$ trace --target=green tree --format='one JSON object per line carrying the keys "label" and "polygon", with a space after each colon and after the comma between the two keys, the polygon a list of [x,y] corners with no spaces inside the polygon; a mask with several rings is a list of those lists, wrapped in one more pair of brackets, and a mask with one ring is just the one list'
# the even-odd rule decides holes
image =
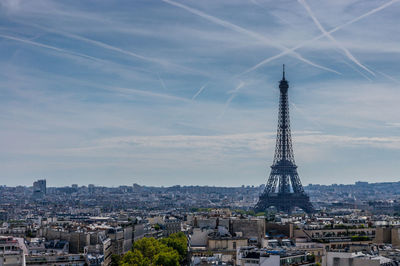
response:
{"label": "green tree", "polygon": [[156,231],[160,230],[160,228],[161,228],[159,224],[156,224],[153,226]]}
{"label": "green tree", "polygon": [[248,212],[247,210],[247,215],[255,216],[256,214],[254,210],[249,210]]}
{"label": "green tree", "polygon": [[130,265],[147,266],[155,266],[159,265],[164,266],[179,266],[180,264],[185,264],[187,255],[187,239],[184,233],[175,233],[177,234],[172,234],[168,237],[157,241],[155,238],[144,238],[139,240],[134,243],[133,250],[128,252],[123,257],[113,257],[113,265],[119,265],[126,266]]}
{"label": "green tree", "polygon": [[164,251],[157,254],[154,258],[154,265],[171,266],[179,266],[179,255],[177,251],[176,250],[173,250],[169,251]]}
{"label": "green tree", "polygon": [[371,239],[367,236],[363,236],[355,235],[356,236],[351,236],[351,241],[367,241]]}
{"label": "green tree", "polygon": [[125,254],[120,261],[119,265],[126,266],[132,265],[143,266],[147,266],[151,265],[150,261],[147,257],[146,259],[139,250],[133,250],[135,251],[130,251]]}
{"label": "green tree", "polygon": [[153,260],[154,256],[160,252],[161,252],[162,247],[160,246],[160,242],[154,238],[143,238],[138,241],[134,243],[134,250],[136,250],[140,252],[143,256],[151,260]]}
{"label": "green tree", "polygon": [[112,254],[111,259],[111,266],[116,266],[120,265],[121,261],[121,256],[114,254]]}
{"label": "green tree", "polygon": [[187,239],[184,233],[181,232],[172,234],[168,237],[160,240],[160,242],[171,248],[177,251],[179,255],[179,259],[181,262],[185,261],[185,260],[187,256]]}
{"label": "green tree", "polygon": [[234,212],[238,213],[243,215],[247,213],[243,210],[241,209],[235,209]]}

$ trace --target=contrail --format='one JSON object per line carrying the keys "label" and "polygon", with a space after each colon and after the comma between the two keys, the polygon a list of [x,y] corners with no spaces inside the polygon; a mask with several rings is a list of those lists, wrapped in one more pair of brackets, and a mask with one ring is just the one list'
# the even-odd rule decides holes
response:
{"label": "contrail", "polygon": [[166,89],[167,91],[167,88],[163,80],[160,76],[158,72],[157,74],[159,81],[160,79],[161,84],[165,91]]}
{"label": "contrail", "polygon": [[400,81],[385,73],[378,71],[378,73],[379,73],[383,76],[394,82],[398,84],[400,84]]}
{"label": "contrail", "polygon": [[[11,40],[28,44],[35,46],[52,50],[56,51],[60,53],[71,55],[84,58],[103,63],[107,63],[107,61],[90,56],[83,54],[71,51],[56,47],[25,39],[11,36],[0,33],[0,38],[2,38]],[[192,100],[176,96],[145,91],[142,90],[122,88],[114,88],[109,90],[125,93],[133,93],[145,96],[156,97],[186,102],[190,102]]]}
{"label": "contrail", "polygon": [[[274,56],[268,58],[264,60],[252,67],[242,73],[241,74],[241,75],[252,71],[269,62],[288,54],[313,42],[320,39],[326,35],[322,34],[310,40],[301,43],[294,47],[280,53]],[[352,24],[381,10],[395,3],[400,1],[400,0],[392,0],[366,13],[347,22],[336,27],[328,32],[330,34],[335,32],[341,29],[342,28]]]}
{"label": "contrail", "polygon": [[297,106],[297,105],[290,101],[290,103],[298,113],[299,113],[306,119],[310,121],[316,125],[320,128],[322,128],[321,124],[313,117],[315,116],[312,116],[312,117],[306,114],[306,112]]}
{"label": "contrail", "polygon": [[229,105],[233,99],[237,94],[237,93],[245,84],[245,82],[241,81],[240,82],[237,87],[235,87],[232,91],[228,92],[232,94],[231,95],[226,102],[224,106],[224,108],[219,116],[220,119],[225,113]]}
{"label": "contrail", "polygon": [[[289,25],[292,26],[290,22],[281,16],[278,15],[274,13],[270,13],[272,14],[268,14],[274,16],[280,20],[284,23]],[[265,10],[269,11],[270,10],[261,4],[256,0],[251,0],[252,3],[258,7]]]}
{"label": "contrail", "polygon": [[177,101],[186,102],[188,103],[191,102],[190,99],[183,98],[178,96],[176,96],[160,93],[153,92],[142,90],[131,88],[121,88],[106,87],[105,89],[110,91],[117,92],[125,94],[135,94],[148,97],[154,97]]}
{"label": "contrail", "polygon": [[370,78],[365,74],[358,69],[354,66],[350,64],[343,60],[340,61],[342,62],[357,72],[369,81],[372,82],[372,79]]}
{"label": "contrail", "polygon": [[76,56],[81,57],[95,61],[101,62],[105,62],[101,59],[99,59],[94,57],[79,53],[71,51],[56,47],[48,45],[33,41],[21,38],[11,36],[3,34],[0,34],[0,37],[6,39],[13,40],[15,41],[24,43],[52,50],[62,53]]}
{"label": "contrail", "polygon": [[192,100],[195,100],[196,99],[199,94],[200,96],[200,93],[204,90],[207,85],[207,83],[203,85],[195,94],[192,98]]}
{"label": "contrail", "polygon": [[257,0],[251,0],[252,3],[257,6],[261,8],[263,8],[263,7],[259,2],[258,4]]}
{"label": "contrail", "polygon": [[362,68],[368,72],[375,77],[375,73],[363,65],[352,55],[350,51],[335,39],[331,34],[327,32],[316,17],[315,15],[307,3],[306,0],[298,0],[299,3],[303,5],[307,12],[321,32],[328,38],[340,49],[344,52],[347,57],[357,65]]}
{"label": "contrail", "polygon": [[[54,29],[48,28],[35,24],[29,24],[17,21],[18,23],[23,24],[40,29],[44,31],[58,34],[69,38],[74,39],[88,43],[106,49],[120,53],[138,59],[149,62],[158,64],[164,66],[172,66],[177,68],[181,70],[195,73],[199,73],[199,71],[194,70],[184,66],[178,65],[162,59],[145,56],[117,47],[95,40],[91,39],[78,35]],[[200,73],[203,74],[205,73]]]}
{"label": "contrail", "polygon": [[229,22],[215,17],[207,14],[203,12],[180,3],[170,0],[161,0],[164,2],[174,6],[178,7],[203,18],[216,24],[237,32],[247,35],[264,43],[291,54],[300,60],[306,63],[315,67],[329,71],[338,74],[342,74],[334,70],[317,64],[305,58],[299,54],[293,51],[291,51],[286,47],[280,44],[276,43],[265,37],[255,32],[251,31]]}
{"label": "contrail", "polygon": [[[86,59],[103,64],[104,65],[113,65],[124,68],[121,71],[126,71],[131,67],[124,66],[114,62],[99,58],[91,56],[81,53],[72,51],[57,47],[49,45],[23,38],[8,35],[0,33],[0,38],[2,38],[11,40],[27,44],[34,46],[51,50],[55,51],[66,56],[68,56],[67,55]],[[144,69],[136,68],[147,73],[154,73]]]}

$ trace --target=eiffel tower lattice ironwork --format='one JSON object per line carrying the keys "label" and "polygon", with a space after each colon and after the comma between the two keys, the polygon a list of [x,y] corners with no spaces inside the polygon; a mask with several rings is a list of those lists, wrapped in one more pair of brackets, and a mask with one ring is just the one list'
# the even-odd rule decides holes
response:
{"label": "eiffel tower lattice ironwork", "polygon": [[279,211],[290,213],[296,206],[308,213],[314,212],[314,208],[310,202],[307,194],[305,193],[298,174],[294,158],[291,135],[289,113],[288,89],[289,87],[288,82],[285,78],[285,67],[283,64],[283,77],[279,85],[280,90],[279,113],[277,136],[274,160],[271,169],[270,175],[264,191],[260,196],[259,200],[255,208],[256,211],[264,211],[273,206]]}

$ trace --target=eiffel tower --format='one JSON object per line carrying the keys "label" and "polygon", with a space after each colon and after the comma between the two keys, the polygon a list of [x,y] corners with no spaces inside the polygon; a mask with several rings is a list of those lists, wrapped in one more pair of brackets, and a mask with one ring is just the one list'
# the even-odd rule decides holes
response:
{"label": "eiffel tower", "polygon": [[314,212],[314,208],[310,202],[307,194],[305,193],[298,174],[294,158],[291,136],[289,113],[288,90],[289,87],[288,82],[285,78],[285,67],[283,64],[283,76],[279,86],[280,90],[279,113],[277,136],[274,160],[271,168],[271,172],[265,189],[261,195],[257,204],[255,207],[255,211],[261,212],[273,206],[279,211],[289,213],[296,207],[302,208],[305,212],[310,213]]}

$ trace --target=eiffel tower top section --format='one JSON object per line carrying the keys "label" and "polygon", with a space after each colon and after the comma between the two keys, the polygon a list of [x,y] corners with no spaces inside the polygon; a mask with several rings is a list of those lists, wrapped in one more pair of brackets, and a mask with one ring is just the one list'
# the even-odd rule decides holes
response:
{"label": "eiffel tower top section", "polygon": [[286,79],[285,78],[285,66],[283,63],[283,76],[279,86],[281,93],[287,93],[288,89],[289,85],[288,87],[288,83]]}
{"label": "eiffel tower top section", "polygon": [[277,137],[273,167],[281,166],[286,167],[296,167],[294,157],[293,149],[292,144],[290,124],[289,111],[288,90],[289,86],[288,82],[285,78],[285,65],[283,65],[283,75],[282,79],[279,84],[280,92],[279,109],[278,124],[277,133]]}

